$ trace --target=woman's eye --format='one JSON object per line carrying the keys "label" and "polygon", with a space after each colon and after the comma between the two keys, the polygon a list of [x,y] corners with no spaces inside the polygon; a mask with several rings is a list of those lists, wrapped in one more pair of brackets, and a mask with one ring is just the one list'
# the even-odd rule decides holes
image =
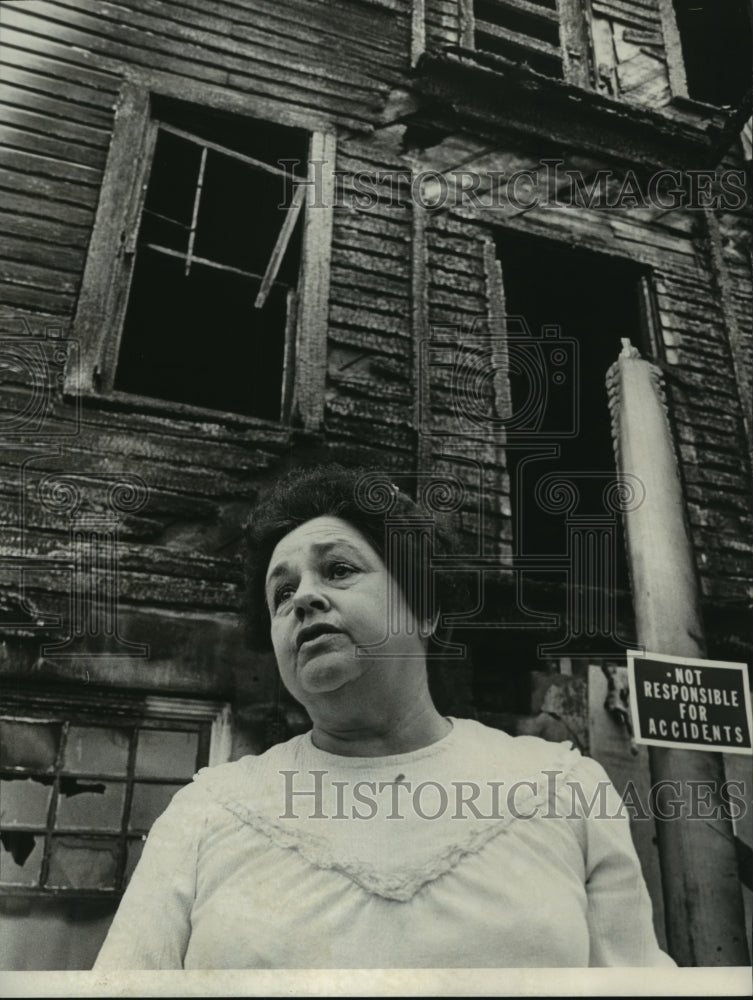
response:
{"label": "woman's eye", "polygon": [[342,579],[355,572],[355,568],[345,563],[339,562],[333,564],[330,568],[330,576],[334,579]]}
{"label": "woman's eye", "polygon": [[290,598],[294,592],[294,588],[289,584],[283,584],[276,589],[273,596],[273,601],[275,610],[282,603]]}

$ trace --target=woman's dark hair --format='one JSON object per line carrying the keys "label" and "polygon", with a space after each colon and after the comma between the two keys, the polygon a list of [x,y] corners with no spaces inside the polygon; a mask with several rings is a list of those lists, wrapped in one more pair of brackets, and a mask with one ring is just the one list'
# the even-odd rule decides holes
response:
{"label": "woman's dark hair", "polygon": [[[258,649],[271,648],[270,623],[265,596],[265,577],[273,551],[280,540],[297,527],[319,516],[338,516],[359,531],[380,556],[403,590],[411,611],[418,617],[434,618],[440,610],[445,613],[457,610],[462,591],[457,575],[439,566],[429,566],[430,557],[452,554],[458,551],[458,537],[447,517],[414,500],[392,482],[388,474],[374,473],[361,468],[345,468],[335,464],[297,470],[278,480],[260,500],[247,528],[246,538],[247,548],[246,559],[249,619],[251,644]],[[391,554],[385,552],[389,528],[401,547],[400,574],[393,571]],[[440,502],[447,493],[447,484],[438,479],[433,485]],[[431,483],[423,489],[423,496],[432,495]]]}

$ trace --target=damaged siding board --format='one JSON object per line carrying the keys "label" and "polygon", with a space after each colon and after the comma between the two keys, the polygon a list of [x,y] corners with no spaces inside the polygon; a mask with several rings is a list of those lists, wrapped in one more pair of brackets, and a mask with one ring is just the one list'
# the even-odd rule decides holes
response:
{"label": "damaged siding board", "polygon": [[[753,207],[749,204],[736,211],[716,211],[710,219],[710,236],[716,243],[717,264],[716,268],[725,310],[731,353],[740,394],[749,460],[753,467]],[[723,165],[728,168],[739,169],[740,163],[731,156]]]}
{"label": "damaged siding board", "polygon": [[[428,407],[425,422],[432,467],[458,479],[469,487],[460,518],[467,545],[481,554],[506,556],[510,554],[509,511],[509,487],[503,446],[494,434],[490,436],[488,427],[477,427],[467,421],[460,427],[457,390],[451,368],[459,358],[456,346],[471,338],[478,348],[486,341],[494,324],[497,312],[489,275],[489,235],[486,227],[448,213],[429,215],[427,223],[429,273],[428,292],[429,329],[440,343],[448,341],[447,356],[442,355],[443,365],[429,366]],[[481,498],[483,497],[484,537],[479,539]]]}
{"label": "damaged siding board", "polygon": [[[374,454],[381,454],[379,465],[394,463],[395,455],[411,456],[414,450],[411,342],[411,213],[399,184],[390,180],[379,184],[379,174],[392,179],[399,170],[408,179],[411,173],[403,161],[395,160],[357,142],[343,142],[339,149],[337,166],[342,178],[339,196],[342,202],[334,214],[325,425],[333,447],[359,440]],[[367,193],[353,186],[354,177],[375,178]],[[388,407],[374,400],[389,401]]]}
{"label": "damaged siding board", "polygon": [[591,0],[591,6],[594,13],[648,30],[660,30],[661,24],[661,18],[659,8],[659,0]]}
{"label": "damaged siding board", "polygon": [[425,0],[426,42],[427,49],[468,44],[468,38],[472,36],[472,24],[469,28],[464,23],[467,18],[466,7],[470,6],[470,0]]}
{"label": "damaged siding board", "polygon": [[740,400],[721,305],[709,264],[700,263],[697,279],[691,288],[687,280],[664,270],[657,276],[657,297],[668,366],[666,380],[682,471],[689,505],[702,508],[717,519],[715,532],[705,530],[704,518],[689,517],[703,593],[713,599],[746,599],[751,593],[750,579],[746,580],[743,564],[748,559],[749,535],[744,522],[753,515],[748,468],[740,460],[742,437]]}
{"label": "damaged siding board", "polygon": [[671,68],[667,64],[667,54],[659,0],[643,0],[639,3],[622,0],[592,0],[592,26],[597,88],[615,97],[623,96],[632,102],[656,108],[667,106],[671,98],[670,83]]}

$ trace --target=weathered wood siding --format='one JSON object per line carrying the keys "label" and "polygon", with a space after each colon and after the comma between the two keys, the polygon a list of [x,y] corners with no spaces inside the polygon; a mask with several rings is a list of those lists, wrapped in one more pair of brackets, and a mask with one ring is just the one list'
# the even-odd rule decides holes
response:
{"label": "weathered wood siding", "polygon": [[[350,173],[406,170],[410,162],[379,138],[380,112],[391,91],[409,84],[410,5],[319,1],[143,0],[136,5],[101,2],[94,11],[68,0],[11,0],[0,5],[2,68],[0,186],[2,334],[32,338],[70,330],[102,179],[118,92],[125,74],[160,72],[182,82],[202,82],[273,109],[283,107],[330,122],[339,132],[337,169]],[[240,607],[241,580],[237,554],[240,523],[273,470],[296,452],[288,431],[242,421],[202,420],[85,404],[81,409],[55,395],[46,418],[52,434],[21,437],[1,451],[0,506],[3,554],[20,560],[0,571],[6,621],[64,610],[68,586],[44,561],[66,550],[68,526],[19,501],[48,471],[73,472],[90,498],[96,498],[105,475],[138,473],[150,487],[146,507],[121,521],[122,603],[135,624],[126,631],[133,642],[150,614],[157,623],[148,640],[166,653],[169,616],[192,612],[208,659],[216,634],[204,626],[209,621],[235,625]],[[427,410],[419,411],[417,338],[442,325],[463,331],[491,312],[483,252],[500,217],[468,210],[427,213],[420,248],[409,190],[381,185],[376,205],[336,207],[334,222],[323,452],[376,468],[446,470],[471,484],[463,521],[470,536],[478,529],[478,497],[467,459],[485,476],[489,554],[510,552],[509,490],[504,453],[498,442],[477,434],[465,455],[450,452],[443,434],[456,420],[446,371],[430,371]],[[721,259],[729,276],[725,293],[704,213],[639,209],[602,212],[549,206],[505,221],[509,227],[643,263],[653,270],[667,379],[704,594],[710,602],[741,602],[752,593],[749,538],[753,519],[742,419],[750,394],[752,211],[719,213]],[[619,35],[618,96],[661,104],[665,73],[656,0],[594,0],[594,16]],[[456,0],[426,0],[427,46],[458,44],[461,18]],[[8,417],[23,410],[26,389],[22,378],[3,382],[0,411]],[[644,58],[657,70],[643,91],[627,86],[629,64]],[[134,665],[119,676],[158,686],[184,682]],[[425,327],[416,322],[416,261],[424,254]],[[508,174],[515,166],[515,145],[502,134],[495,139]],[[26,445],[58,452],[42,464],[23,463],[33,454]],[[20,563],[41,569],[21,591]]]}
{"label": "weathered wood siding", "polygon": [[667,57],[658,0],[592,0],[590,18],[594,52],[596,88],[615,97],[622,97],[630,102],[656,108],[668,106],[671,98]]}
{"label": "weathered wood siding", "polygon": [[[511,534],[509,488],[502,438],[478,415],[487,412],[493,416],[494,400],[474,397],[474,392],[483,386],[488,390],[488,373],[496,367],[491,356],[481,361],[480,379],[469,378],[468,395],[463,391],[465,380],[460,373],[442,365],[431,366],[428,379],[429,417],[424,433],[429,437],[427,448],[430,467],[456,477],[466,485],[467,498],[458,515],[471,553],[510,556]],[[484,250],[489,242],[489,232],[485,227],[440,211],[430,217],[427,231],[429,335],[478,348],[486,336],[500,337],[502,330],[490,324],[490,292],[484,260]],[[462,428],[462,437],[458,437],[459,424]]]}
{"label": "weathered wood siding", "polygon": [[[214,2],[147,0],[134,4],[103,3],[90,7],[65,0],[11,2],[1,4],[2,72],[0,179],[0,260],[1,334],[38,342],[52,335],[69,337],[100,190],[119,90],[125,75],[167,74],[189,86],[201,82],[247,100],[272,118],[280,106],[352,132],[368,133],[387,95],[409,65],[409,7],[347,2]],[[15,647],[4,668],[23,673],[33,668],[41,642],[61,637],[58,629],[36,627],[33,621],[55,613],[68,619],[69,579],[50,566],[70,553],[70,518],[51,521],[35,500],[40,481],[49,473],[73,475],[85,509],[97,509],[107,477],[137,474],[148,484],[148,503],[119,524],[121,626],[127,640],[151,644],[151,661],[123,660],[117,669],[95,660],[88,664],[90,680],[202,691],[254,690],[237,624],[243,583],[238,554],[241,525],[270,471],[290,450],[290,432],[247,421],[212,420],[120,409],[64,401],[55,390],[43,427],[2,449],[0,499],[3,553],[12,557],[0,576],[4,623],[27,623],[28,628],[6,627],[7,636],[26,634],[31,644]],[[394,250],[380,251],[383,267],[374,275],[368,255],[391,221],[344,220],[336,238],[332,303],[332,384],[343,398],[332,400],[331,417],[335,438],[340,420],[343,446],[359,439],[336,353],[362,347],[375,356],[376,315],[384,315],[387,335],[410,337],[406,299],[410,278],[400,262],[401,238],[390,233]],[[0,409],[8,421],[25,409],[29,387],[22,374],[4,381]],[[381,435],[381,451],[411,447],[394,406],[375,408],[397,436]],[[401,349],[385,351],[403,382]],[[42,463],[26,462],[35,447],[55,453]],[[77,671],[70,662],[43,668],[69,677]],[[365,420],[374,441],[374,403]]]}
{"label": "weathered wood siding", "polygon": [[[746,205],[734,211],[719,211],[715,213],[718,225],[718,243],[721,254],[720,277],[725,304],[729,312],[730,344],[744,417],[747,425],[748,448],[753,462],[753,203],[749,200]],[[739,172],[746,166],[738,151],[734,151],[723,160],[722,168]]]}
{"label": "weathered wood siding", "polygon": [[[515,231],[607,254],[651,268],[660,354],[685,488],[697,563],[704,598],[711,604],[733,603],[741,607],[753,594],[753,569],[751,473],[745,438],[745,379],[750,377],[750,248],[753,235],[750,209],[720,212],[721,256],[727,270],[727,295],[720,286],[708,222],[703,210],[670,211],[652,208],[606,210],[548,204],[504,221],[491,210],[459,209],[453,235],[466,242],[463,267],[473,268],[474,253],[469,245],[481,217],[491,231],[501,223]],[[456,291],[445,285],[432,307],[435,322],[463,323],[476,308],[482,314],[488,307],[463,292],[449,309]],[[613,184],[619,186],[620,171],[615,171]],[[547,280],[542,274],[542,296]]]}
{"label": "weathered wood siding", "polygon": [[95,12],[68,0],[11,0],[0,7],[3,53],[1,123],[3,140],[0,209],[6,233],[0,287],[7,308],[29,309],[37,315],[71,318],[112,128],[114,102],[126,71],[157,71],[267,101],[327,117],[335,123],[368,129],[389,90],[407,67],[409,44],[407,12],[349,3],[247,3],[144,0],[135,6],[101,2]]}
{"label": "weathered wood siding", "polygon": [[[334,212],[325,429],[329,448],[359,464],[375,463],[375,468],[413,468],[415,453],[413,339],[411,320],[411,209],[409,189],[410,169],[405,161],[376,146],[354,141],[341,143],[336,164],[343,177],[341,205]],[[407,173],[408,183],[398,177]]]}
{"label": "weathered wood siding", "polygon": [[461,12],[469,3],[464,4],[462,0],[426,0],[426,20],[425,35],[427,48],[459,45],[461,37]]}
{"label": "weathered wood siding", "polygon": [[[671,100],[666,50],[658,0],[592,0],[587,5],[584,1],[580,17],[585,19],[593,55],[593,86],[599,91],[641,105],[652,107],[666,107]],[[473,0],[426,0],[426,47],[433,50],[464,44],[472,33]]]}

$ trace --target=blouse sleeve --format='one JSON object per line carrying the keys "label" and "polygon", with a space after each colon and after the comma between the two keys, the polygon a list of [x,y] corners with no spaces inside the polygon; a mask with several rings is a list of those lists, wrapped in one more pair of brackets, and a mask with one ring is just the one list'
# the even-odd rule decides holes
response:
{"label": "blouse sleeve", "polygon": [[580,784],[583,794],[581,801],[589,804],[584,812],[587,913],[590,937],[590,966],[675,966],[674,961],[659,948],[653,925],[652,906],[620,797],[603,768],[593,759],[583,758],[571,774],[570,782]]}
{"label": "blouse sleeve", "polygon": [[206,815],[206,803],[199,789],[190,785],[178,791],[166,811],[155,821],[145,844],[142,856],[134,872],[94,966],[95,971],[113,970],[182,969],[190,932],[190,916],[195,894],[198,846]]}

